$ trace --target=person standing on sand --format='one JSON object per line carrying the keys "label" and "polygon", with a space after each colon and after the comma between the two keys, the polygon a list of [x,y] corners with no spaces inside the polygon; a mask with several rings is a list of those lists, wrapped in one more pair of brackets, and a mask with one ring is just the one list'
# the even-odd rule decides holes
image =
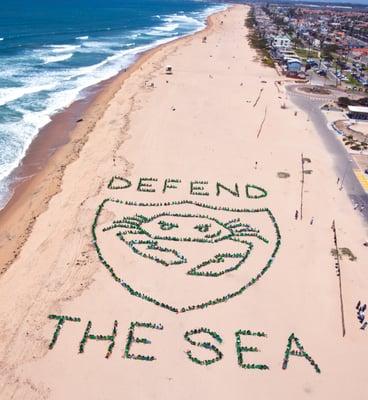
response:
{"label": "person standing on sand", "polygon": [[298,218],[298,210],[296,210],[295,213],[295,220],[299,219]]}

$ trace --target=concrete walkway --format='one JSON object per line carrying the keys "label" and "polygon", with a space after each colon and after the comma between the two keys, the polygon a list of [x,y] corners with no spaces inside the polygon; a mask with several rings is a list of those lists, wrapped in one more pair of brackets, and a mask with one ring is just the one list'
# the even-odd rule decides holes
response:
{"label": "concrete walkway", "polygon": [[354,206],[358,205],[357,210],[368,224],[368,193],[361,180],[357,177],[356,171],[360,171],[359,167],[340,141],[336,137],[334,133],[328,128],[328,123],[320,108],[323,103],[331,99],[327,95],[325,100],[312,98],[307,93],[304,97],[300,91],[295,92],[295,85],[291,85],[286,88],[292,102],[308,114],[310,119],[316,127],[316,130],[321,137],[326,148],[333,156],[336,174],[339,179],[339,184],[346,192],[350,198]]}

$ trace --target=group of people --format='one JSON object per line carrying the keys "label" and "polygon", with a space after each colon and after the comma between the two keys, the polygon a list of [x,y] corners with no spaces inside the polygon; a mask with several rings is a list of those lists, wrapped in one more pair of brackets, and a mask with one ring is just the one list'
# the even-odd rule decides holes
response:
{"label": "group of people", "polygon": [[[299,216],[299,212],[297,209],[295,212],[294,218],[295,216],[295,220],[297,220]],[[314,217],[313,216],[310,220],[310,225],[313,225],[314,221]]]}
{"label": "group of people", "polygon": [[361,204],[361,205],[357,203],[355,203],[354,206],[354,210],[358,209],[358,211],[363,212],[364,212],[365,206]]}
{"label": "group of people", "polygon": [[365,330],[368,325],[368,322],[366,321],[365,320],[365,312],[367,307],[366,304],[362,305],[360,300],[357,304],[356,306],[357,312],[357,318],[359,322],[361,325],[360,329]]}

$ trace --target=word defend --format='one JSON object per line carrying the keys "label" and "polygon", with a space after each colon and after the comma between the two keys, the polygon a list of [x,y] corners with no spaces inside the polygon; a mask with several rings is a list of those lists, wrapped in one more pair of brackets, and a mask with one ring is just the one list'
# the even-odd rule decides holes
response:
{"label": "word defend", "polygon": [[122,190],[131,188],[136,190],[137,192],[156,193],[158,192],[165,193],[176,190],[183,186],[187,188],[191,196],[210,196],[212,188],[217,197],[218,196],[225,192],[235,197],[239,197],[242,195],[249,199],[258,199],[266,197],[268,194],[264,188],[253,184],[247,184],[242,187],[237,183],[233,184],[232,186],[217,182],[211,187],[208,181],[200,180],[194,180],[185,184],[179,179],[167,178],[162,181],[156,178],[148,177],[140,177],[135,185],[131,180],[119,176],[115,176],[110,179],[107,188],[113,190]]}

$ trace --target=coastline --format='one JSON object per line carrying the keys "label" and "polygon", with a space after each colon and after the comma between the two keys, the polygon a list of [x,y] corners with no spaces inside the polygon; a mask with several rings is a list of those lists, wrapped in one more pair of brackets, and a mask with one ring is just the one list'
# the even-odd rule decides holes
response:
{"label": "coastline", "polygon": [[[291,398],[301,400],[334,398],[342,399],[368,390],[364,367],[368,355],[366,331],[362,331],[356,313],[357,300],[367,303],[366,248],[362,245],[367,233],[345,193],[337,189],[334,162],[308,115],[290,104],[286,108],[284,85],[275,85],[280,79],[275,70],[259,64],[246,38],[249,31],[244,24],[250,6],[237,5],[212,18],[213,25],[204,42],[203,31],[157,50],[125,80],[108,103],[96,104],[96,112],[106,106],[73,161],[64,168],[61,186],[32,226],[32,231],[13,265],[0,277],[0,333],[0,399],[52,400],[69,398],[114,399],[120,396],[129,399],[215,399],[249,397],[261,400]],[[339,243],[341,275],[337,274],[333,251]],[[166,75],[165,66],[173,65],[173,75]],[[343,297],[345,314],[340,314]],[[342,335],[342,323],[347,331]]]}
{"label": "coastline", "polygon": [[195,36],[209,33],[213,26],[213,18],[224,10],[209,15],[206,20],[206,26],[200,31],[174,39],[137,55],[137,60],[130,66],[113,77],[85,89],[88,93],[86,97],[73,103],[65,109],[53,116],[51,122],[42,128],[31,144],[19,166],[12,173],[11,197],[6,204],[0,211],[0,263],[0,276],[7,270],[19,254],[31,231],[32,227],[38,216],[46,210],[52,197],[60,191],[64,172],[66,167],[77,159],[91,132],[108,107],[110,102],[131,75],[145,64],[155,54],[166,48],[176,45]]}

